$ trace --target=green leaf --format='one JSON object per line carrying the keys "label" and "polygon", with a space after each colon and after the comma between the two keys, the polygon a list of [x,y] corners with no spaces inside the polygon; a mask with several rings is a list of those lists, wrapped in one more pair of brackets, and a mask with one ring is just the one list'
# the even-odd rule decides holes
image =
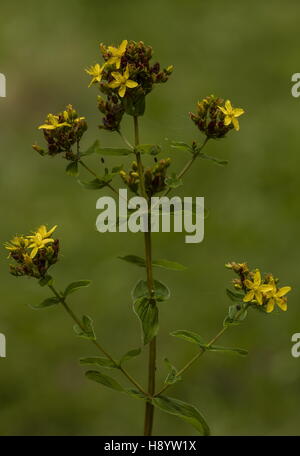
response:
{"label": "green leaf", "polygon": [[95,364],[102,367],[109,369],[114,369],[119,367],[119,366],[109,359],[104,357],[88,357],[84,358],[80,358],[80,360],[79,361],[81,365],[93,365]]}
{"label": "green leaf", "polygon": [[30,306],[34,309],[40,309],[53,306],[59,304],[60,302],[61,301],[57,298],[55,297],[51,297],[46,299],[45,300],[38,304],[34,304]]}
{"label": "green leaf", "polygon": [[[158,267],[163,268],[168,270],[181,271],[185,270],[188,268],[187,267],[179,263],[167,260],[161,259],[157,260],[155,260],[151,263],[153,267]],[[140,267],[146,267],[146,265],[145,260],[141,257],[134,255],[128,255],[121,257],[117,257],[122,260],[136,265]]]}
{"label": "green leaf", "polygon": [[95,150],[96,153],[103,156],[125,156],[129,155],[133,153],[133,151],[132,149],[124,148],[97,148],[97,150]]}
{"label": "green leaf", "polygon": [[79,175],[78,164],[78,162],[76,161],[71,161],[66,168],[66,173],[71,176],[76,177]]}
{"label": "green leaf", "polygon": [[172,365],[168,359],[167,358],[164,360],[167,366],[169,371],[164,383],[167,384],[174,384],[179,381],[181,380],[181,376],[178,376],[178,371],[176,367]]}
{"label": "green leaf", "polygon": [[131,149],[123,148],[104,148],[100,147],[100,143],[97,139],[90,148],[85,152],[80,155],[83,156],[94,154],[94,153],[106,156],[106,155],[111,156],[125,156],[131,154],[133,151]]}
{"label": "green leaf", "polygon": [[[168,287],[161,282],[157,280],[154,280],[154,291],[155,299],[159,301],[163,301],[169,299],[170,295],[170,291]],[[132,296],[134,301],[142,297],[149,297],[149,292],[147,284],[147,281],[143,280],[140,280],[134,288],[132,292]]]}
{"label": "green leaf", "polygon": [[90,370],[85,373],[85,376],[89,379],[96,382],[101,384],[106,387],[114,389],[114,390],[124,392],[124,388],[114,379],[111,377],[101,373],[102,372]]}
{"label": "green leaf", "polygon": [[123,102],[124,108],[127,114],[133,116],[143,116],[143,115],[145,111],[145,96],[143,95],[139,95],[139,96],[134,98],[130,97],[125,97],[123,98]]}
{"label": "green leaf", "polygon": [[98,149],[100,149],[100,145],[99,140],[96,140],[86,151],[80,154],[81,156],[85,156],[90,155],[97,152]]}
{"label": "green leaf", "polygon": [[203,348],[206,350],[217,352],[225,352],[237,354],[243,356],[244,356],[248,355],[248,351],[244,349],[228,347],[219,346],[217,345],[213,345],[209,346],[209,347],[205,345],[201,345],[201,348]]}
{"label": "green leaf", "polygon": [[140,320],[142,328],[143,336],[143,342],[145,346],[147,344],[157,335],[159,327],[158,318],[158,308],[155,302],[154,303],[147,297],[142,297],[136,300],[134,304],[134,310],[136,314]]}
{"label": "green leaf", "polygon": [[89,316],[85,315],[82,318],[82,328],[78,325],[74,325],[73,329],[77,336],[85,339],[92,340],[96,340],[96,338],[93,326],[93,321]]}
{"label": "green leaf", "polygon": [[147,399],[147,398],[141,391],[129,388],[126,388],[124,391],[131,396],[138,399]]}
{"label": "green leaf", "polygon": [[245,304],[236,304],[229,306],[229,308],[228,315],[229,319],[239,322],[243,321],[246,318],[247,314],[247,310],[244,305]]}
{"label": "green leaf", "polygon": [[187,144],[183,142],[181,142],[171,141],[171,146],[172,148],[184,151],[187,151],[191,153],[194,153],[192,147]]}
{"label": "green leaf", "polygon": [[139,356],[141,352],[141,348],[137,348],[139,349],[134,349],[127,352],[123,355],[120,361],[120,365],[121,365],[125,362],[133,358]]}
{"label": "green leaf", "polygon": [[198,409],[193,406],[182,401],[171,397],[165,396],[158,396],[152,400],[153,405],[158,408],[167,413],[177,416],[190,424],[202,435],[206,436],[210,435],[210,430],[208,425],[202,414],[200,413]]}
{"label": "green leaf", "polygon": [[203,344],[203,340],[201,336],[198,334],[194,332],[187,330],[176,330],[172,332],[171,331],[170,335],[177,337],[189,342],[199,345]]}
{"label": "green leaf", "polygon": [[141,144],[136,147],[136,150],[142,154],[148,154],[154,156],[159,154],[162,150],[161,146],[157,144]]}
{"label": "green leaf", "polygon": [[228,314],[224,320],[223,325],[225,327],[231,326],[235,326],[240,324],[244,321],[247,316],[247,309],[245,305],[241,304],[236,304],[238,305],[233,305],[229,306],[229,309]]}
{"label": "green leaf", "polygon": [[68,285],[64,292],[64,297],[65,297],[81,288],[88,287],[91,283],[91,281],[87,280],[83,280],[79,281],[73,282],[72,283]]}
{"label": "green leaf", "polygon": [[177,177],[176,173],[172,173],[172,175],[167,177],[166,176],[165,183],[169,188],[174,189],[179,187],[183,185],[183,180]]}
{"label": "green leaf", "polygon": [[53,283],[53,279],[50,275],[46,275],[46,276],[39,280],[39,282],[38,282],[41,287],[43,287],[47,285],[52,285]]}
{"label": "green leaf", "polygon": [[146,267],[145,260],[141,257],[134,255],[128,255],[121,257],[122,256],[117,257],[122,260],[136,265],[140,267]]}
{"label": "green leaf", "polygon": [[182,271],[187,269],[187,267],[177,262],[161,259],[159,260],[154,260],[152,264],[153,266],[163,268],[169,270],[178,271]]}
{"label": "green leaf", "polygon": [[109,182],[106,182],[103,180],[97,178],[89,182],[78,181],[85,189],[94,190],[100,189],[104,188],[107,184]]}
{"label": "green leaf", "polygon": [[243,301],[243,299],[244,295],[242,293],[234,292],[229,289],[226,289],[226,293],[229,298],[233,301],[239,301],[237,302]]}
{"label": "green leaf", "polygon": [[200,153],[199,156],[200,158],[210,160],[214,162],[219,165],[224,166],[228,164],[228,162],[227,160],[223,160],[206,154],[202,153]]}
{"label": "green leaf", "polygon": [[237,326],[241,324],[241,322],[236,320],[231,319],[228,314],[228,316],[226,316],[223,322],[223,326],[226,327],[233,326]]}

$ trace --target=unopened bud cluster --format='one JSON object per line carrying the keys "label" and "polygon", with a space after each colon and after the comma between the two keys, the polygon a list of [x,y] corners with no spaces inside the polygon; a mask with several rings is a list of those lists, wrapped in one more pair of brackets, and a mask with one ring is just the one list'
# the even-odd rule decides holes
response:
{"label": "unopened bud cluster", "polygon": [[[144,181],[146,193],[150,197],[166,189],[165,181],[167,176],[167,170],[171,162],[170,158],[162,159],[154,164],[151,168],[147,168],[144,172]],[[131,166],[131,170],[127,173],[126,171],[122,170],[120,171],[120,175],[123,181],[132,192],[138,193],[139,188],[140,178],[137,163],[133,162]]]}

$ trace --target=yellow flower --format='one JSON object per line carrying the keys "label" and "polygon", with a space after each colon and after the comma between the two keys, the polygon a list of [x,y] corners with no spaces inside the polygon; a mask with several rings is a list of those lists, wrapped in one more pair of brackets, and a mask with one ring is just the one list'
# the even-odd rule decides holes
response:
{"label": "yellow flower", "polygon": [[102,78],[102,73],[106,65],[105,63],[101,68],[100,64],[96,64],[93,66],[88,67],[90,68],[85,69],[85,71],[88,75],[92,76],[92,79],[88,87],[91,87],[92,84],[96,82],[100,82]]}
{"label": "yellow flower", "polygon": [[273,286],[270,284],[265,284],[265,285],[261,283],[261,275],[259,270],[257,269],[255,273],[254,272],[253,282],[247,279],[244,282],[245,285],[249,291],[248,291],[243,300],[245,302],[249,302],[254,300],[255,299],[259,305],[262,305],[263,301],[263,295],[272,290]]}
{"label": "yellow flower", "polygon": [[226,126],[230,125],[232,123],[236,131],[239,131],[240,127],[239,126],[239,122],[236,118],[240,116],[245,112],[243,109],[239,108],[233,108],[230,101],[228,99],[225,103],[225,108],[220,106],[217,107],[223,112],[224,116],[225,114],[224,125]]}
{"label": "yellow flower", "polygon": [[115,81],[111,82],[108,87],[115,88],[119,87],[118,93],[121,98],[123,98],[126,92],[127,87],[128,88],[133,88],[138,86],[138,83],[134,81],[129,79],[129,69],[128,64],[123,74],[117,72],[113,72],[111,73]]}
{"label": "yellow flower", "polygon": [[59,123],[59,116],[57,116],[52,114],[48,114],[46,121],[47,123],[42,125],[38,127],[38,129],[49,130],[53,130],[64,126],[71,127],[71,125],[66,122]]}
{"label": "yellow flower", "polygon": [[28,240],[29,239],[31,243],[30,242],[29,248],[33,248],[30,254],[30,258],[33,259],[36,255],[38,252],[38,250],[44,248],[46,244],[55,242],[54,241],[54,240],[50,238],[51,235],[57,227],[57,225],[56,225],[51,229],[48,232],[45,225],[43,225],[38,228],[37,232],[33,235],[28,236]]}
{"label": "yellow flower", "polygon": [[12,240],[4,244],[6,249],[12,251],[21,249],[25,249],[27,248],[29,244],[29,240],[22,236],[15,236]]}
{"label": "yellow flower", "polygon": [[288,310],[287,309],[287,301],[284,297],[292,288],[289,286],[282,287],[278,289],[277,288],[275,282],[273,282],[272,285],[272,290],[266,294],[270,298],[267,304],[267,306],[266,311],[269,313],[273,311],[275,306],[276,303],[280,309],[284,311]]}
{"label": "yellow flower", "polygon": [[108,46],[108,51],[110,52],[111,56],[107,62],[109,64],[115,64],[117,69],[120,69],[121,59],[124,54],[125,53],[128,42],[127,40],[123,40],[119,47],[116,48],[112,46]]}

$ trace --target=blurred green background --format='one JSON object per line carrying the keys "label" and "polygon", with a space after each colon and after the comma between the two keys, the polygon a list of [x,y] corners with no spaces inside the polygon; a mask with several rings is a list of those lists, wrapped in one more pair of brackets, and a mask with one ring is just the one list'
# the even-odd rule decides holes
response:
{"label": "blurred green background", "polygon": [[[139,324],[131,309],[130,289],[143,275],[143,270],[117,260],[118,255],[143,254],[142,235],[112,233],[102,235],[95,230],[95,203],[100,193],[84,190],[64,172],[65,164],[61,159],[42,158],[30,148],[32,143],[44,141],[37,128],[47,113],[61,110],[71,102],[90,123],[83,143],[87,147],[97,138],[105,145],[121,145],[117,135],[99,131],[100,115],[96,106],[97,88],[87,89],[89,79],[82,69],[100,60],[99,43],[118,44],[124,38],[143,41],[153,46],[156,58],[164,65],[174,64],[175,70],[169,82],[156,88],[147,101],[147,112],[141,123],[141,137],[143,143],[163,143],[165,137],[188,142],[201,136],[187,116],[200,98],[213,93],[232,100],[233,105],[246,109],[239,133],[231,132],[225,140],[209,142],[207,152],[230,161],[225,169],[208,162],[197,162],[186,180],[185,195],[204,196],[210,215],[206,221],[204,242],[197,245],[184,244],[184,234],[155,234],[154,239],[154,257],[176,260],[189,266],[186,272],[157,271],[156,275],[172,289],[172,299],[161,305],[158,347],[159,384],[165,376],[164,356],[179,367],[195,353],[195,347],[167,335],[174,329],[191,329],[208,339],[218,331],[229,304],[224,291],[233,275],[223,267],[228,260],[248,261],[251,266],[274,272],[284,285],[292,285],[288,312],[266,316],[251,312],[246,325],[230,330],[221,343],[250,349],[248,358],[212,354],[204,357],[169,394],[196,405],[205,415],[215,435],[290,435],[299,433],[300,361],[290,355],[292,333],[300,331],[298,299],[300,205],[299,188],[300,101],[291,97],[291,75],[299,70],[299,25],[300,3],[296,1],[182,1],[178,0],[114,2],[73,0],[42,2],[31,0],[24,3],[0,2],[0,71],[7,77],[7,98],[0,99],[1,132],[0,145],[1,242],[45,224],[59,226],[57,233],[62,242],[62,257],[53,272],[60,287],[74,280],[90,278],[94,281],[91,287],[72,296],[72,306],[77,313],[86,313],[94,317],[96,330],[101,341],[116,357],[140,344]],[[32,280],[17,279],[9,275],[6,254],[2,249],[1,279],[0,331],[7,336],[7,359],[0,359],[0,435],[136,435],[143,431],[143,403],[102,387],[85,379],[77,358],[97,354],[91,346],[73,335],[71,321],[59,308],[35,312],[28,307],[49,295]],[[175,417],[156,411],[155,435],[192,435],[193,429]],[[142,356],[130,362],[129,369],[144,383],[147,354],[145,349]],[[178,151],[168,152],[173,161],[173,170],[179,169],[189,157]],[[131,123],[126,120],[126,131],[132,135]]]}

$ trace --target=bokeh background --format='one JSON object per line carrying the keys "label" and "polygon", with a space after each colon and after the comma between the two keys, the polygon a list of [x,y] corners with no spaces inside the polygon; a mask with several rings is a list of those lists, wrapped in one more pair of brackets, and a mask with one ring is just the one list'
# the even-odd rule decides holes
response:
{"label": "bokeh background", "polygon": [[[73,0],[42,2],[30,0],[22,3],[1,2],[0,29],[0,71],[7,77],[7,98],[0,99],[1,132],[0,147],[1,242],[35,228],[42,223],[59,226],[57,232],[62,242],[62,256],[53,273],[60,287],[74,280],[91,278],[92,287],[72,295],[72,306],[76,312],[92,315],[100,341],[117,357],[140,344],[139,324],[131,308],[130,289],[143,275],[143,270],[122,262],[116,257],[128,254],[142,255],[143,241],[141,234],[99,234],[95,228],[96,212],[95,203],[100,193],[84,190],[64,172],[65,161],[40,157],[30,146],[43,138],[37,127],[49,112],[59,111],[70,102],[88,119],[89,127],[83,143],[87,147],[97,138],[106,146],[121,145],[118,136],[98,130],[100,115],[96,106],[97,88],[87,89],[89,79],[82,69],[101,60],[98,43],[118,44],[124,38],[144,41],[153,46],[156,58],[164,65],[174,64],[175,70],[169,82],[156,88],[147,101],[147,112],[141,123],[141,135],[143,143],[164,143],[164,138],[187,141],[201,137],[187,116],[200,98],[212,93],[231,99],[234,105],[246,109],[239,133],[231,132],[225,140],[209,142],[207,152],[230,161],[226,169],[200,160],[187,177],[184,193],[190,196],[204,196],[210,215],[206,221],[204,242],[197,245],[184,244],[184,234],[158,234],[154,236],[154,257],[179,261],[189,267],[185,272],[157,271],[156,275],[171,287],[172,299],[161,305],[158,366],[162,369],[157,382],[163,381],[165,370],[163,360],[166,356],[179,367],[195,353],[195,346],[168,336],[174,329],[191,329],[210,339],[220,327],[228,305],[225,289],[233,275],[223,267],[228,260],[247,261],[254,267],[273,272],[292,287],[288,312],[267,316],[252,312],[245,324],[227,333],[221,343],[251,349],[248,358],[211,354],[203,358],[172,391],[172,395],[195,405],[205,414],[215,435],[290,435],[299,433],[300,361],[291,356],[291,335],[300,330],[299,290],[299,187],[300,101],[291,96],[291,75],[299,70],[299,23],[300,5],[298,1],[184,1],[179,0],[114,2]],[[0,331],[7,336],[7,359],[0,359],[0,435],[135,435],[141,433],[143,425],[143,403],[87,381],[77,360],[82,356],[97,355],[89,343],[75,338],[69,318],[58,307],[36,312],[28,307],[49,295],[32,280],[17,279],[9,275],[6,254],[2,248],[0,267],[1,304],[0,309]],[[193,429],[175,417],[156,411],[155,435],[192,435]],[[147,352],[127,365],[142,383],[146,379]],[[180,169],[188,155],[167,149],[166,155],[172,157],[174,170]],[[125,122],[128,135],[133,134],[130,119]],[[101,166],[91,158],[90,165]]]}

